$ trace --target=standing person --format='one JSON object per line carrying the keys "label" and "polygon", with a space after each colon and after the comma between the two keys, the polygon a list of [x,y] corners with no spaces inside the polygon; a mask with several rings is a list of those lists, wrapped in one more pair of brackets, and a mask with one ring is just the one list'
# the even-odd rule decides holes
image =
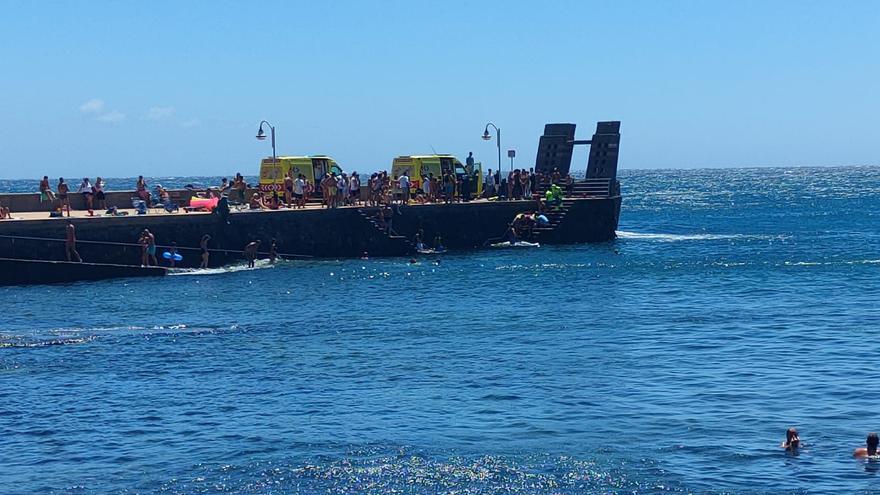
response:
{"label": "standing person", "polygon": [[529,174],[524,168],[520,173],[520,180],[522,192],[522,199],[531,200],[530,179]]}
{"label": "standing person", "polygon": [[470,187],[470,173],[466,171],[462,178],[461,183],[461,193],[462,201],[466,202],[470,201],[471,188]]}
{"label": "standing person", "polygon": [[71,220],[67,220],[65,244],[66,256],[68,261],[82,262],[81,258],[76,249],[76,238],[75,227]]}
{"label": "standing person", "polygon": [[59,178],[59,182],[57,188],[57,197],[60,202],[61,209],[63,216],[63,211],[66,206],[67,216],[70,217],[70,204],[68,195],[69,193],[69,188],[65,181],[63,177]]}
{"label": "standing person", "polygon": [[136,193],[139,198],[144,201],[148,209],[151,205],[151,200],[147,184],[143,176],[141,174],[138,178],[136,185]]}
{"label": "standing person", "polygon": [[247,184],[243,177],[240,173],[237,173],[234,181],[233,188],[238,192],[239,202],[243,204],[245,202],[245,198],[247,186]]}
{"label": "standing person", "polygon": [[292,171],[288,171],[288,172],[284,179],[284,196],[285,202],[288,208],[292,207],[293,194],[294,184],[293,186],[294,180],[292,175]]}
{"label": "standing person", "polygon": [[530,178],[529,189],[530,193],[538,193],[538,185],[537,176],[534,171],[534,168],[529,168],[529,180]]}
{"label": "standing person", "polygon": [[422,185],[422,190],[428,203],[433,202],[431,183],[432,175],[430,172],[427,177],[423,175],[421,179]]}
{"label": "standing person", "polygon": [[444,204],[451,204],[453,200],[455,184],[452,176],[447,172],[443,177],[444,199]]}
{"label": "standing person", "polygon": [[256,240],[251,242],[246,245],[244,249],[244,253],[245,257],[248,262],[248,267],[251,268],[255,267],[255,261],[257,257],[257,251],[261,242],[260,240]]}
{"label": "standing person", "polygon": [[152,266],[158,266],[158,261],[156,257],[156,250],[155,237],[148,229],[144,229],[141,234],[139,241],[142,247],[142,266]]}
{"label": "standing person", "polygon": [[356,206],[360,205],[360,179],[358,174],[355,170],[352,174],[350,178],[349,184],[351,203]]}
{"label": "standing person", "polygon": [[296,206],[300,208],[304,208],[305,181],[300,173],[294,181],[293,186],[293,198]]}
{"label": "standing person", "polygon": [[473,156],[473,152],[469,152],[468,156],[466,159],[466,173],[470,173],[473,171],[475,162]]}
{"label": "standing person", "polygon": [[350,179],[346,173],[342,173],[338,185],[341,206],[345,206],[350,204]]}
{"label": "standing person", "polygon": [[211,240],[211,236],[208,234],[204,234],[200,240],[201,258],[201,262],[199,268],[208,268],[209,258],[208,242]]}
{"label": "standing person", "polygon": [[101,177],[97,177],[95,183],[93,187],[94,197],[94,201],[97,201],[98,209],[101,210],[106,210],[106,205],[104,187],[104,182]]}
{"label": "standing person", "polygon": [[495,176],[492,171],[492,169],[488,169],[488,172],[485,179],[485,197],[487,198],[495,196]]}
{"label": "standing person", "polygon": [[51,188],[49,181],[48,176],[44,176],[42,180],[40,181],[39,188],[41,196],[41,202],[46,201],[55,202],[55,196]]}
{"label": "standing person", "polygon": [[272,238],[271,241],[269,252],[269,260],[270,264],[275,264],[278,255],[277,252],[277,243],[275,238]]}
{"label": "standing person", "polygon": [[398,179],[398,183],[401,190],[402,196],[402,204],[407,205],[410,199],[410,189],[411,185],[410,180],[408,176],[408,173],[405,169],[402,174]]}
{"label": "standing person", "polygon": [[176,241],[173,241],[169,249],[168,254],[170,254],[169,258],[169,267],[174,269],[176,261],[175,257],[177,254],[177,245]]}
{"label": "standing person", "polygon": [[514,194],[514,172],[515,171],[511,170],[508,175],[507,180],[507,197],[506,195],[507,200],[515,199]]}

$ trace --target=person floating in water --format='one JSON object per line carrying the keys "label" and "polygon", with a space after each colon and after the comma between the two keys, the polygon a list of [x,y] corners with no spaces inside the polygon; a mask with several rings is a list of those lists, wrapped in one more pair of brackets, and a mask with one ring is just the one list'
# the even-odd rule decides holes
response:
{"label": "person floating in water", "polygon": [[880,438],[878,438],[878,434],[874,432],[870,432],[866,439],[866,447],[858,448],[854,450],[853,455],[855,457],[873,457],[878,455],[878,444],[880,444]]}
{"label": "person floating in water", "polygon": [[257,251],[261,242],[260,240],[256,240],[251,242],[247,244],[244,250],[245,257],[248,262],[248,267],[252,268],[255,267],[255,261],[257,257]]}
{"label": "person floating in water", "polygon": [[781,447],[788,451],[792,452],[796,452],[798,448],[802,446],[797,429],[793,427],[787,430],[786,435],[786,439],[781,445]]}

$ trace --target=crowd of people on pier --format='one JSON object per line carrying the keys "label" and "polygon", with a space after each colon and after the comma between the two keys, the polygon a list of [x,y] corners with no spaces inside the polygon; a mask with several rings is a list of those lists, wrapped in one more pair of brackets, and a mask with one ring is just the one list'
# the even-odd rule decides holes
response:
{"label": "crowd of people on pier", "polygon": [[[54,216],[61,216],[66,211],[69,218],[71,209],[70,199],[71,189],[63,177],[59,178],[55,190],[52,189],[48,176],[44,176],[39,184],[40,202],[52,202]],[[88,177],[84,177],[73,194],[80,194],[82,198],[89,215],[93,217],[95,209],[102,210],[106,209],[105,182],[101,177],[97,177],[93,184]]]}
{"label": "crowd of people on pier", "polygon": [[[438,175],[431,173],[412,178],[407,171],[395,176],[384,170],[374,172],[368,177],[363,177],[357,172],[327,172],[314,183],[306,175],[289,173],[278,190],[264,190],[249,184],[241,173],[237,173],[231,181],[224,177],[220,184],[196,193],[200,198],[227,198],[230,205],[240,205],[256,210],[274,210],[282,208],[300,209],[317,199],[323,208],[336,208],[344,206],[374,206],[400,204],[446,204],[466,202],[480,198],[502,200],[550,200],[540,192],[554,189],[553,200],[558,202],[563,194],[572,195],[574,180],[570,174],[561,174],[557,168],[549,173],[535,172],[533,168],[510,170],[505,176],[499,171],[490,169],[482,179],[482,191],[470,155],[464,173],[446,171]],[[44,176],[39,183],[40,201],[52,203],[52,216],[71,216],[71,195],[80,194],[84,208],[91,217],[96,210],[109,210],[123,207],[114,204],[108,208],[105,191],[106,182],[99,176],[93,182],[86,176],[74,190],[63,178],[59,178],[53,189],[48,176]],[[173,202],[170,192],[159,183],[151,190],[144,176],[139,176],[135,184],[135,197],[143,202],[144,209]],[[11,218],[10,208],[0,204],[0,219]]]}
{"label": "crowd of people on pier", "polygon": [[401,204],[461,203],[481,198],[504,200],[524,200],[547,199],[539,190],[553,190],[553,201],[561,200],[563,193],[571,196],[574,182],[570,174],[561,175],[557,169],[549,174],[543,174],[532,169],[515,169],[510,171],[505,178],[490,169],[483,181],[482,192],[478,188],[478,179],[475,174],[446,172],[439,176],[429,173],[418,178],[410,177],[408,171],[394,176],[385,171],[374,172],[367,178],[362,178],[358,172],[328,172],[315,184],[302,174],[289,173],[285,178],[280,190],[252,192],[249,198],[244,198],[248,187],[239,173],[231,184],[225,177],[218,189],[219,194],[228,194],[233,204],[246,204],[251,209],[303,208],[313,199],[319,199],[323,208],[336,208],[344,206],[373,206]]}

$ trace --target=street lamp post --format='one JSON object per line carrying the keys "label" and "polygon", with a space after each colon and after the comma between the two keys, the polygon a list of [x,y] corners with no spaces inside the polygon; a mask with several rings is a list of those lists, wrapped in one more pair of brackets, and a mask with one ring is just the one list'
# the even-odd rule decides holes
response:
{"label": "street lamp post", "polygon": [[276,150],[275,131],[275,127],[271,125],[267,120],[263,120],[260,124],[256,139],[261,141],[265,140],[266,136],[263,128],[263,124],[265,124],[269,127],[271,135],[271,141],[273,153],[273,165],[277,164],[276,157]]}
{"label": "street lamp post", "polygon": [[495,129],[496,133],[496,140],[498,155],[498,166],[497,171],[499,179],[499,183],[495,185],[500,188],[501,168],[501,138],[500,136],[501,130],[494,124],[490,122],[486,124],[482,138],[483,140],[487,141],[491,140],[491,136],[489,132],[489,128],[490,126]]}
{"label": "street lamp post", "polygon": [[501,144],[500,129],[493,123],[489,122],[486,126],[482,138],[483,140],[487,141],[491,140],[491,136],[489,132],[489,128],[490,126],[495,129],[496,133],[496,141],[498,153],[498,168],[499,174],[501,167]]}

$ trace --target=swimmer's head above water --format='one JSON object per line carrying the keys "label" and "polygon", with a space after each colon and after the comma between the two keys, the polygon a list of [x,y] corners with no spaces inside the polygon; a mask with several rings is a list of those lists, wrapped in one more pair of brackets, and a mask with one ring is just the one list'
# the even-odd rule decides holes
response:
{"label": "swimmer's head above water", "polygon": [[782,446],[785,450],[794,450],[798,449],[801,445],[801,443],[797,429],[792,427],[787,430],[786,435],[786,439]]}
{"label": "swimmer's head above water", "polygon": [[880,438],[875,432],[871,432],[867,435],[866,442],[866,447],[860,448],[855,449],[853,455],[856,457],[872,457],[878,455],[878,445],[880,445]]}

